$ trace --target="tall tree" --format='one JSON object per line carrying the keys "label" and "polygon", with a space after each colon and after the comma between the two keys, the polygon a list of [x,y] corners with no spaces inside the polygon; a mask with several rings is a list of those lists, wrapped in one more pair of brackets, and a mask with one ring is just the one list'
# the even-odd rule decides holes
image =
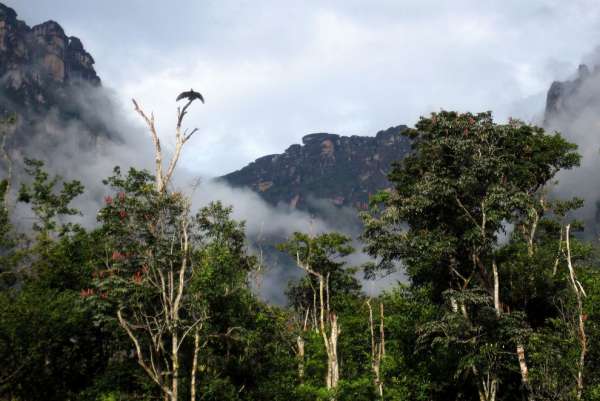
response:
{"label": "tall tree", "polygon": [[[499,323],[513,325],[501,320],[503,313],[508,311],[500,298],[501,280],[498,264],[498,249],[511,226],[526,227],[532,245],[540,215],[547,211],[543,207],[543,188],[559,171],[577,166],[580,158],[576,151],[576,146],[565,141],[559,134],[549,135],[540,128],[512,120],[506,124],[495,124],[490,113],[470,114],[443,111],[421,119],[414,129],[405,132],[413,141],[413,152],[394,166],[389,177],[395,189],[376,198],[384,207],[378,212],[364,215],[367,251],[378,259],[378,268],[391,269],[396,261],[402,261],[414,286],[431,285],[435,302],[447,301],[453,316],[448,316],[439,329],[447,330],[450,326],[466,335],[470,330],[474,335],[488,319],[485,310],[489,304]],[[499,383],[497,358],[500,352],[489,352],[489,345],[500,344],[489,326],[488,331],[492,337],[483,343],[477,358],[462,361],[475,379],[480,400],[495,400]],[[519,359],[523,384],[527,385],[527,368],[523,345],[517,338],[514,350]],[[488,361],[478,365],[475,360]],[[462,338],[466,343],[472,339]]]}
{"label": "tall tree", "polygon": [[[344,263],[338,259],[351,253],[355,250],[350,246],[348,237],[337,233],[327,233],[313,236],[297,232],[285,243],[278,247],[295,258],[297,267],[303,270],[308,276],[297,286],[290,289],[293,304],[306,322],[312,316],[314,329],[321,335],[327,356],[327,366],[325,378],[325,383],[327,390],[336,391],[340,378],[338,343],[341,330],[336,309],[337,298],[344,292],[359,293],[360,285],[343,269]],[[298,338],[298,351],[303,359],[303,340],[300,334]],[[299,373],[303,372],[301,359]]]}

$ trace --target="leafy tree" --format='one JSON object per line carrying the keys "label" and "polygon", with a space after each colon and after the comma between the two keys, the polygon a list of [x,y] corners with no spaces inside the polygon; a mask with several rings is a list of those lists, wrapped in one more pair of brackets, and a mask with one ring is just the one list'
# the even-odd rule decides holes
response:
{"label": "leafy tree", "polygon": [[519,358],[523,385],[528,387],[528,375],[522,339],[524,324],[516,311],[500,299],[500,291],[499,250],[502,246],[501,236],[511,225],[522,229],[529,257],[533,256],[536,231],[540,218],[549,211],[544,202],[544,187],[560,169],[571,168],[579,163],[579,155],[575,152],[576,146],[565,141],[559,134],[547,135],[542,129],[513,120],[506,124],[495,124],[490,113],[470,114],[443,111],[421,119],[414,129],[406,131],[413,141],[413,152],[394,167],[389,177],[395,189],[376,198],[384,206],[380,211],[364,216],[367,251],[378,259],[378,268],[391,269],[398,260],[402,261],[414,286],[431,286],[433,302],[442,304],[447,301],[448,311],[439,321],[429,323],[424,333],[445,342],[471,344],[473,352],[461,356],[457,366],[472,377],[481,400],[492,400],[496,398],[501,372],[507,365],[502,359],[505,347],[514,344]]}
{"label": "leafy tree", "polygon": [[287,242],[280,245],[279,249],[286,252],[291,256],[295,257],[297,266],[306,272],[307,276],[296,285],[290,287],[288,293],[292,304],[302,322],[302,332],[297,335],[298,372],[300,380],[304,380],[305,348],[304,333],[308,332],[309,318],[315,333],[321,337],[327,355],[327,367],[325,373],[325,386],[328,391],[336,391],[340,379],[338,341],[340,330],[338,319],[338,314],[348,301],[348,296],[358,296],[361,287],[352,275],[353,271],[344,269],[344,262],[338,259],[351,254],[354,250],[349,244],[351,238],[337,233],[327,233],[314,236],[296,232]]}
{"label": "leafy tree", "polygon": [[154,178],[145,172],[132,169],[125,177],[116,168],[115,175],[106,180],[116,195],[106,197],[104,207],[98,215],[102,225],[102,234],[106,245],[104,262],[97,272],[97,285],[87,293],[99,308],[107,311],[115,310],[119,324],[128,335],[134,346],[138,362],[151,379],[157,384],[164,395],[176,401],[181,394],[190,393],[193,398],[198,388],[197,371],[201,372],[199,358],[206,360],[206,346],[214,343],[213,338],[236,342],[243,338],[243,327],[223,327],[233,320],[224,318],[230,308],[241,308],[238,313],[247,313],[242,305],[235,304],[250,296],[247,285],[247,273],[254,268],[255,259],[246,255],[243,224],[232,221],[229,217],[231,210],[218,203],[207,206],[195,216],[191,215],[187,199],[178,193],[159,192],[155,189]]}
{"label": "leafy tree", "polygon": [[[62,191],[58,191],[59,178],[50,179],[41,162],[28,161],[28,165],[33,167],[27,170],[33,177],[33,186],[23,185],[20,198],[31,203],[37,220],[34,224],[35,237],[19,246],[18,252],[6,253],[4,257],[15,260],[14,266],[19,268],[19,282],[0,292],[0,357],[3,362],[0,371],[0,394],[31,400],[56,400],[69,399],[91,383],[93,377],[103,370],[108,358],[105,347],[107,335],[99,328],[90,324],[93,312],[81,303],[80,292],[82,285],[89,284],[93,252],[92,238],[81,228],[68,223],[61,225],[58,221],[65,215],[72,215],[78,212],[69,205],[73,198],[83,191],[79,183],[64,183]],[[4,227],[8,227],[10,219],[6,207],[3,214]],[[62,233],[57,238],[53,232]]]}

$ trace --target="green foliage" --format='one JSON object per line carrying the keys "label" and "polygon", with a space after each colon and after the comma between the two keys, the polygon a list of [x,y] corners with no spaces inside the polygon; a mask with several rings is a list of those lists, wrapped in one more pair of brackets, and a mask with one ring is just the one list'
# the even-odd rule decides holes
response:
{"label": "green foliage", "polygon": [[[452,379],[448,377],[441,386],[443,397],[475,397],[487,388],[483,378],[495,380],[506,394],[516,398],[530,391],[542,397],[544,393],[538,378],[552,379],[543,375],[532,374],[533,389],[519,390],[520,372],[515,360],[517,345],[531,348],[532,355],[527,356],[531,370],[545,366],[537,359],[536,344],[560,342],[556,324],[561,306],[573,301],[565,289],[565,252],[557,253],[563,221],[567,220],[569,211],[582,205],[581,200],[547,200],[546,187],[560,170],[577,166],[580,159],[575,147],[558,134],[548,135],[542,129],[513,120],[506,124],[494,124],[490,113],[464,114],[443,111],[421,119],[414,129],[406,132],[413,140],[413,153],[395,166],[389,176],[395,191],[381,194],[373,200],[371,213],[364,213],[366,250],[379,261],[372,269],[392,270],[399,260],[403,263],[414,287],[429,287],[432,302],[440,307],[437,315],[418,328],[420,349],[446,361],[445,373],[453,372],[455,384],[448,386]],[[574,363],[578,354],[576,336],[570,332],[571,345],[556,352]],[[573,258],[577,261],[588,253],[573,240]],[[497,285],[500,304],[494,304],[494,289]],[[571,378],[569,386],[558,386],[570,392],[575,382]],[[561,365],[554,365],[556,375]]]}
{"label": "green foliage", "polygon": [[[354,252],[353,248],[350,244],[350,238],[340,233],[326,233],[313,236],[303,233],[295,232],[287,242],[278,245],[278,249],[289,254],[292,258],[297,259],[303,264],[309,267],[314,271],[328,278],[328,284],[331,308],[337,311],[343,309],[344,299],[359,296],[361,288],[360,284],[353,275],[357,271],[352,268],[346,268],[343,258]],[[290,283],[287,293],[291,305],[297,311],[301,313],[313,307],[315,291],[318,291],[318,281],[313,275],[308,275],[295,283]]]}
{"label": "green foliage", "polygon": [[[100,226],[89,232],[73,222],[78,213],[71,202],[84,191],[80,183],[49,176],[41,162],[26,160],[26,170],[32,177],[19,190],[19,200],[30,205],[35,219],[32,232],[16,233],[10,207],[0,207],[0,398],[9,400],[152,400],[162,397],[156,385],[138,365],[132,342],[115,315],[120,310],[138,335],[146,317],[163,325],[163,296],[155,284],[186,260],[185,281],[178,331],[190,333],[180,344],[180,399],[189,399],[195,327],[201,344],[196,372],[198,400],[280,401],[297,400],[369,400],[420,401],[481,399],[484,379],[497,380],[497,400],[576,400],[575,378],[582,349],[578,323],[581,311],[587,337],[582,400],[600,400],[600,304],[599,247],[579,234],[583,227],[572,219],[572,211],[582,206],[581,199],[555,200],[548,191],[558,171],[574,167],[580,162],[575,147],[559,136],[520,122],[494,123],[490,114],[440,112],[423,119],[408,133],[414,145],[411,155],[395,165],[389,177],[395,188],[372,196],[370,213],[364,214],[366,250],[375,258],[365,271],[370,278],[402,266],[409,276],[409,284],[396,284],[375,298],[367,298],[357,277],[358,269],[345,264],[352,253],[351,238],[335,232],[312,236],[298,232],[278,247],[310,273],[288,286],[289,306],[276,307],[256,298],[249,278],[258,262],[247,250],[244,224],[231,219],[232,209],[216,201],[193,213],[185,195],[156,191],[153,175],[143,170],[119,171],[104,181],[111,191],[97,215]],[[336,390],[326,390],[327,354],[318,323],[319,276],[326,279],[327,313],[336,314],[340,330],[337,347],[341,376]],[[585,294],[580,312],[570,279],[564,233],[566,224],[579,233],[570,238],[570,260]],[[383,384],[383,397],[378,396],[372,346],[386,338],[379,374]],[[516,349],[522,346],[529,371],[528,383],[523,384]],[[170,349],[172,340],[166,336],[157,344],[140,335],[141,347]],[[377,309],[371,326],[368,304],[384,309],[382,322]],[[6,200],[8,182],[0,180],[0,196]],[[304,357],[299,358],[299,340],[304,346]],[[497,284],[499,304],[493,299]]]}
{"label": "green foliage", "polygon": [[76,180],[62,183],[62,189],[57,192],[55,188],[57,184],[61,181],[61,177],[55,177],[51,179],[48,173],[43,169],[44,163],[40,161],[31,159],[25,159],[25,171],[32,177],[33,181],[30,185],[22,184],[19,193],[18,200],[25,203],[30,203],[32,211],[35,213],[37,220],[33,225],[33,229],[41,234],[41,236],[46,237],[57,231],[62,235],[74,227],[69,223],[60,225],[57,219],[60,216],[72,216],[80,213],[78,210],[70,206],[70,204],[74,198],[83,193],[84,188],[80,182]]}
{"label": "green foliage", "polygon": [[[492,252],[507,224],[526,217],[538,201],[535,195],[560,170],[578,165],[580,157],[575,151],[576,147],[558,135],[546,135],[542,129],[514,121],[501,125],[493,122],[491,113],[463,114],[443,111],[421,119],[413,129],[406,132],[413,140],[413,152],[400,163],[395,164],[389,177],[395,188],[394,192],[380,199],[386,206],[382,213],[364,214],[365,230],[364,236],[369,253],[379,258],[379,267],[390,269],[394,261],[401,259],[415,284],[447,282],[451,279],[448,269],[442,266],[451,266],[466,277],[471,273],[471,254],[475,252],[480,255]],[[438,297],[445,287],[434,288]]]}

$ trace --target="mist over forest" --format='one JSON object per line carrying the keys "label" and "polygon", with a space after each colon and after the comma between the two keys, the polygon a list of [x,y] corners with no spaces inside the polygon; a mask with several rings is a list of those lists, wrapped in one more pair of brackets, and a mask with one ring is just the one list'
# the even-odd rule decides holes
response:
{"label": "mist over forest", "polygon": [[304,3],[183,2],[175,8],[163,4],[51,2],[15,0],[0,5],[0,401],[219,400],[429,400],[600,400],[600,183],[596,172],[600,166],[600,61],[597,37],[600,7],[586,0],[561,5],[550,2],[485,4],[464,0],[451,6],[436,1]]}

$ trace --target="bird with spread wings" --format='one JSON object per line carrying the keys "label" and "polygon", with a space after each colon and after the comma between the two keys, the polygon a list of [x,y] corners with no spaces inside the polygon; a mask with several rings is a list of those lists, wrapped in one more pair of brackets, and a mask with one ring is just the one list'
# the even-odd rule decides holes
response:
{"label": "bird with spread wings", "polygon": [[190,91],[185,91],[181,93],[177,96],[176,101],[179,101],[183,99],[187,99],[191,102],[197,99],[198,99],[203,103],[204,103],[204,99],[202,95],[198,92],[197,92],[192,89],[188,90]]}

